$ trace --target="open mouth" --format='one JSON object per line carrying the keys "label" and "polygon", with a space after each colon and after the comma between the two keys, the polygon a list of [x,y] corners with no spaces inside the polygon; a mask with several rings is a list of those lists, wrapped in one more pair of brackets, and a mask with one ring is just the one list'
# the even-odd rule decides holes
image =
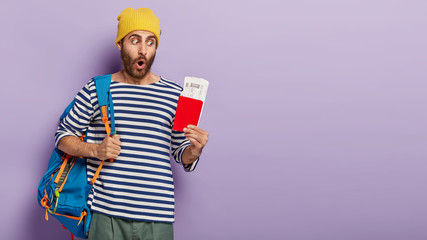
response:
{"label": "open mouth", "polygon": [[141,70],[145,68],[145,60],[141,59],[142,60],[138,60],[136,63],[136,65],[137,69]]}

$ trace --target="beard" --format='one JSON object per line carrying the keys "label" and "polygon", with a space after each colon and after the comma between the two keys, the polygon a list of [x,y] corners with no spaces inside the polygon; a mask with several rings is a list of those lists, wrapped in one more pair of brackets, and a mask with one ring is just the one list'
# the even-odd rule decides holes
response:
{"label": "beard", "polygon": [[[128,52],[127,53],[125,49],[122,49],[121,54],[121,58],[124,68],[125,72],[128,74],[132,77],[137,79],[141,79],[145,77],[150,71],[155,58],[155,53],[151,58],[147,59],[146,60],[145,56],[141,56],[137,58],[133,59],[132,58]],[[145,67],[142,69],[138,69],[136,66],[138,61],[139,61],[143,59],[145,63]]]}

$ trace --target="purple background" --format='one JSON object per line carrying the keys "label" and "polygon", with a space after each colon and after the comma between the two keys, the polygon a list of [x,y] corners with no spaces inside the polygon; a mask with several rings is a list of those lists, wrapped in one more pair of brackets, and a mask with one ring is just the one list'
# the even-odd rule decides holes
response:
{"label": "purple background", "polygon": [[210,140],[195,172],[187,174],[177,165],[173,163],[176,188],[176,212],[175,239],[234,239],[351,240],[365,239],[410,240],[427,239],[427,114],[426,110],[427,98],[427,2],[411,0],[369,0],[233,1],[227,0],[205,1],[188,0],[172,1],[44,1],[2,1],[0,9],[0,32],[2,85],[0,89],[2,166],[0,171],[2,216],[0,239],[67,239],[70,235],[52,218],[46,223],[43,211],[36,202],[36,188],[47,166],[59,115],[81,87],[93,76],[115,72],[121,68],[119,54],[114,44],[118,14],[126,7],[150,7],[160,19],[163,32],[153,69],[155,73],[180,83],[187,76],[199,76],[211,81],[200,127],[210,132]]}

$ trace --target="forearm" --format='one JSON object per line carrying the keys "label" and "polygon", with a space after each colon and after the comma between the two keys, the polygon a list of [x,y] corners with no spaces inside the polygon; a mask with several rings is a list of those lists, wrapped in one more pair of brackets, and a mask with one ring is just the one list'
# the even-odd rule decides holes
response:
{"label": "forearm", "polygon": [[197,160],[200,156],[202,154],[198,152],[193,149],[194,147],[192,146],[188,146],[184,151],[182,155],[182,164],[186,165],[191,164]]}
{"label": "forearm", "polygon": [[72,136],[67,136],[63,138],[62,138],[59,143],[58,145],[58,149],[68,154],[73,156],[86,157],[92,157],[92,158],[97,156],[97,150],[98,144],[94,144],[81,141],[78,137]]}

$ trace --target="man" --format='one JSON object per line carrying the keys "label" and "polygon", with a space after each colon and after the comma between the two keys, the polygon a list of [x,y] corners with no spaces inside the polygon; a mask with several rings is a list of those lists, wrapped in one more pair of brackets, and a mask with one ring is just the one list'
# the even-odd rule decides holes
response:
{"label": "man", "polygon": [[[159,20],[150,9],[144,8],[135,9],[127,8],[118,17],[118,30],[116,42],[118,48],[121,52],[122,70],[112,75],[111,90],[114,105],[116,133],[113,137],[107,136],[100,115],[94,82],[90,80],[76,96],[74,107],[59,125],[56,135],[56,142],[58,149],[71,155],[87,157],[88,166],[88,179],[92,178],[101,160],[114,158],[113,162],[106,161],[94,186],[93,193],[89,197],[88,203],[93,213],[88,239],[173,239],[174,205],[174,190],[169,153],[171,145],[173,155],[176,161],[183,164],[185,171],[193,171],[208,140],[208,133],[196,126],[190,125],[181,132],[172,130],[178,98],[182,90],[178,84],[152,73],[151,68],[159,44],[160,30]],[[78,138],[87,130],[87,142],[83,142]]]}

